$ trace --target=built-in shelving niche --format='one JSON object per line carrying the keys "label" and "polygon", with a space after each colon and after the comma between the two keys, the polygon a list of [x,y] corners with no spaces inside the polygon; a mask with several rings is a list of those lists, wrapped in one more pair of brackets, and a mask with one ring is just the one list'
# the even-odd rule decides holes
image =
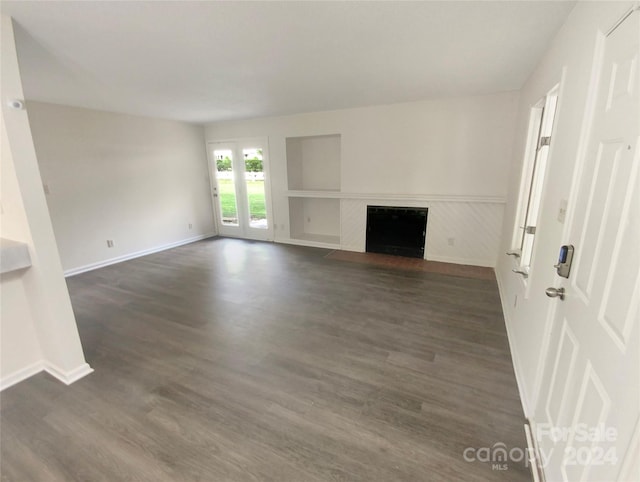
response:
{"label": "built-in shelving niche", "polygon": [[340,246],[340,201],[341,179],[341,136],[337,134],[316,136],[290,137],[286,139],[286,148],[289,204],[290,232],[291,239],[299,241],[303,244]]}
{"label": "built-in shelving niche", "polygon": [[289,197],[289,203],[290,225],[290,235],[292,239],[314,243],[328,244],[338,246],[340,245],[340,200],[328,198],[309,198],[305,197],[299,198]]}
{"label": "built-in shelving niche", "polygon": [[288,189],[292,191],[300,190],[317,191],[341,191],[341,138],[339,134],[329,135],[298,137],[290,137],[286,139],[287,172],[288,178]]}

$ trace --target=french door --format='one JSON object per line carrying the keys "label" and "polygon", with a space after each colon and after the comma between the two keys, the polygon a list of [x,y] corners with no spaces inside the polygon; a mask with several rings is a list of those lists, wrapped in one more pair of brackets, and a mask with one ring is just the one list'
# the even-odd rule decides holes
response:
{"label": "french door", "polygon": [[266,139],[237,139],[229,141],[208,143],[208,151],[212,183],[212,193],[218,231],[219,235],[261,240],[273,240],[273,230],[268,162],[268,147]]}

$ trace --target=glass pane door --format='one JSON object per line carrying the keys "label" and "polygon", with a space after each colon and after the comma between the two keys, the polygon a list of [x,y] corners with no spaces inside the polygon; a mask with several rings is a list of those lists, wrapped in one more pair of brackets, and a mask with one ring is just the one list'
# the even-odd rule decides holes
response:
{"label": "glass pane door", "polygon": [[210,144],[211,171],[215,177],[212,187],[219,235],[264,240],[273,240],[273,231],[270,213],[270,188],[269,183],[267,145],[266,139],[244,139],[227,142]]}
{"label": "glass pane door", "polygon": [[239,222],[237,200],[236,189],[234,176],[233,149],[219,149],[214,151],[217,183],[217,196],[219,204],[220,219],[221,224],[228,226],[238,226]]}
{"label": "glass pane door", "polygon": [[265,178],[263,159],[263,152],[262,148],[257,148],[245,148],[242,150],[244,162],[245,174],[245,181],[249,214],[249,227],[257,229],[268,229],[268,223],[266,209],[266,201]]}

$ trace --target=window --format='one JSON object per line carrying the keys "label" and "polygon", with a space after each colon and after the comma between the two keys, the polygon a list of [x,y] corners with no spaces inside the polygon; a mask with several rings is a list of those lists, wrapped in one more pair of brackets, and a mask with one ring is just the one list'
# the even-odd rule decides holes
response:
{"label": "window", "polygon": [[526,278],[529,274],[543,192],[544,183],[558,97],[558,86],[556,86],[532,108],[530,118],[528,139],[525,153],[524,166],[521,183],[519,200],[513,239],[513,249],[507,253],[513,255],[520,260],[520,266],[513,271],[521,274]]}

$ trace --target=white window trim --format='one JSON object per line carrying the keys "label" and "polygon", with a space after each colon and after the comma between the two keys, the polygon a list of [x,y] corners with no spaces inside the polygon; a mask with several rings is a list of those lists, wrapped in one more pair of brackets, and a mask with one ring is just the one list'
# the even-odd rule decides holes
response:
{"label": "white window trim", "polygon": [[536,233],[526,233],[526,226],[537,228],[543,199],[547,176],[550,150],[550,145],[540,146],[541,139],[545,137],[552,137],[554,128],[556,124],[559,89],[559,83],[531,108],[528,131],[520,183],[518,201],[512,238],[512,247],[506,254],[514,256],[514,272],[520,274],[526,286],[534,256]]}

